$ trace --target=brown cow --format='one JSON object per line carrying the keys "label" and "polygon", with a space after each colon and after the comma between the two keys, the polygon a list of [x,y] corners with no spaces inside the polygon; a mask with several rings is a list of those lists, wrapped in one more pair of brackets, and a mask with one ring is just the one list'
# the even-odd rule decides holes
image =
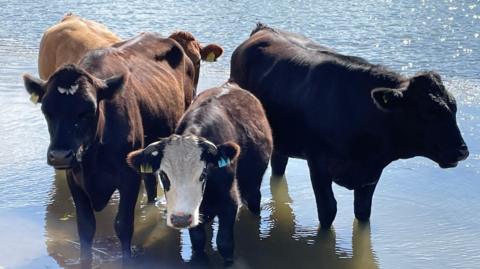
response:
{"label": "brown cow", "polygon": [[113,33],[105,26],[99,23],[79,17],[70,13],[65,15],[63,19],[57,24],[47,29],[43,35],[40,45],[38,63],[39,75],[41,79],[46,80],[54,73],[57,68],[66,64],[75,64],[89,51],[95,49],[109,46],[122,40],[117,35]]}
{"label": "brown cow", "polygon": [[215,44],[202,48],[189,32],[172,33],[172,38],[165,38],[153,33],[144,33],[130,40],[116,44],[112,47],[99,49],[88,52],[80,61],[78,65],[66,65],[60,68],[45,81],[34,78],[29,75],[24,76],[25,86],[33,101],[42,102],[42,111],[46,119],[50,135],[50,143],[47,156],[47,162],[57,169],[66,169],[68,184],[76,207],[78,228],[81,246],[82,260],[90,261],[92,241],[95,231],[95,217],[92,210],[99,211],[105,207],[114,191],[118,188],[120,195],[119,211],[115,221],[115,230],[121,242],[123,257],[127,260],[131,254],[131,239],[133,231],[134,211],[140,184],[140,175],[128,166],[125,160],[128,153],[154,141],[160,137],[169,136],[174,130],[176,124],[194,96],[199,70],[199,59],[192,56],[201,55],[214,60],[223,50]]}

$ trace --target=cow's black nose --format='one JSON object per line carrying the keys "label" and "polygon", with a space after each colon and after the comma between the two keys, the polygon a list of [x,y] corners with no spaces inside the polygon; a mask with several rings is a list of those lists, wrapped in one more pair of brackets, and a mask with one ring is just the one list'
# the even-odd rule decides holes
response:
{"label": "cow's black nose", "polygon": [[469,152],[468,147],[464,144],[463,144],[458,151],[458,154],[459,160],[464,160],[469,156]]}
{"label": "cow's black nose", "polygon": [[58,169],[70,167],[74,158],[74,154],[72,150],[50,150],[48,153],[48,164],[53,166]]}
{"label": "cow's black nose", "polygon": [[188,227],[192,222],[192,215],[190,214],[176,213],[178,214],[172,214],[170,219],[173,226],[180,228]]}

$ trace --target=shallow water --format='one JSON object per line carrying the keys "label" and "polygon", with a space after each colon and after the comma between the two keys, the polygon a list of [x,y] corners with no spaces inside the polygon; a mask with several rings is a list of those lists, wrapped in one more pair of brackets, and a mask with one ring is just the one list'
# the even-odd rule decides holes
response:
{"label": "shallow water", "polygon": [[[203,65],[199,89],[215,86],[228,79],[230,56],[235,47],[248,36],[257,21],[304,34],[343,53],[357,55],[409,75],[424,69],[438,70],[459,103],[458,121],[470,151],[470,157],[456,168],[444,170],[429,160],[420,158],[395,162],[385,169],[375,194],[371,225],[364,226],[354,222],[352,193],[340,187],[334,188],[339,210],[331,232],[319,232],[314,199],[305,161],[290,159],[286,179],[270,179],[270,171],[266,173],[262,187],[262,211],[260,219],[242,209],[236,228],[236,268],[480,268],[480,78],[480,1],[374,1],[286,1],[163,1],[159,3],[146,3],[142,1],[22,1],[0,0],[0,179],[0,268],[79,268],[79,256],[74,210],[64,177],[46,165],[45,155],[48,144],[48,133],[39,107],[31,104],[23,88],[20,74],[26,72],[37,73],[37,56],[39,41],[44,29],[53,24],[69,11],[103,22],[125,39],[141,31],[157,31],[166,35],[176,29],[190,30],[200,41],[220,43],[225,49],[225,55],[216,63]],[[156,205],[145,205],[145,197],[141,197],[137,210],[134,243],[137,254],[133,268],[188,268],[191,251],[187,232],[178,232],[166,227],[164,216],[164,200],[161,195]],[[117,201],[114,196],[110,205],[97,216],[94,268],[117,268],[120,264],[119,244],[114,234],[112,221]],[[221,267],[222,262],[214,243],[209,247],[211,255],[210,267]]]}

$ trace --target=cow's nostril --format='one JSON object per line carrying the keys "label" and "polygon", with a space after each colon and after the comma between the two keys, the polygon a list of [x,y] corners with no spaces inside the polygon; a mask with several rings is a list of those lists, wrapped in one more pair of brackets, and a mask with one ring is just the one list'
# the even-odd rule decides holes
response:
{"label": "cow's nostril", "polygon": [[466,147],[462,147],[459,151],[458,149],[458,154],[459,158],[463,160],[466,159],[469,155],[469,151],[467,147],[465,146]]}
{"label": "cow's nostril", "polygon": [[74,156],[73,151],[69,150],[51,150],[48,152],[48,156],[49,160],[54,161],[66,161],[72,159]]}
{"label": "cow's nostril", "polygon": [[175,214],[171,216],[171,222],[174,226],[179,227],[185,227],[189,226],[192,222],[192,218],[193,219],[191,214],[185,214],[181,213],[179,214]]}

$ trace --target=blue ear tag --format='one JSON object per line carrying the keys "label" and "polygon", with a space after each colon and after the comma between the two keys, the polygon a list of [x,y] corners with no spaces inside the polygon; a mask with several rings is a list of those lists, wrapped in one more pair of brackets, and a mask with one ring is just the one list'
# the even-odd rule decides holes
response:
{"label": "blue ear tag", "polygon": [[218,167],[220,168],[230,165],[230,160],[229,158],[225,158],[223,157],[219,159],[218,163]]}

